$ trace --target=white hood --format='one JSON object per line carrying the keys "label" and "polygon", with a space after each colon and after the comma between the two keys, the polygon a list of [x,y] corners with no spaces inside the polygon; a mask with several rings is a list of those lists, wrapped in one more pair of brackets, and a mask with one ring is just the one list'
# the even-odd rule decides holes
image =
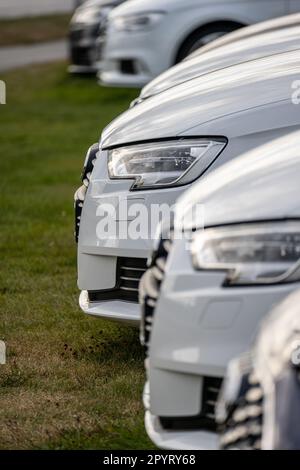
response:
{"label": "white hood", "polygon": [[124,1],[126,0],[88,0],[84,2],[79,8],[83,10],[84,9],[92,7],[98,7],[113,6],[118,5]]}
{"label": "white hood", "polygon": [[[128,1],[116,9],[111,15],[111,17],[140,13],[159,10],[168,12],[169,11],[173,11],[177,9],[183,9],[190,8],[194,6],[198,7],[202,4],[203,6],[215,4],[223,4],[227,2],[224,0],[128,0]],[[241,0],[231,0],[231,3],[241,3]],[[244,0],[245,3],[249,0]]]}
{"label": "white hood", "polygon": [[[299,79],[300,67],[300,52],[293,52],[262,59],[252,62],[250,68],[247,63],[229,68],[192,80],[160,94],[129,110],[116,119],[104,130],[101,144],[103,148],[141,141],[187,135],[199,135],[201,131],[201,126],[208,122],[212,123],[221,117],[230,116],[256,108],[259,116],[259,108],[280,101],[286,101],[291,102],[291,84],[293,80]],[[219,135],[217,124],[214,134]]]}

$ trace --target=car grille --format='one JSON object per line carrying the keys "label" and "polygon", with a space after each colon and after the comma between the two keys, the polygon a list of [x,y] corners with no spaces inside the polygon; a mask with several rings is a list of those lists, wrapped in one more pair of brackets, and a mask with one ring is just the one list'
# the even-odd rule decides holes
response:
{"label": "car grille", "polygon": [[76,192],[74,196],[74,206],[75,218],[74,223],[75,221],[74,231],[74,235],[76,243],[78,243],[80,226],[81,218],[83,207],[86,191],[86,190],[85,186],[81,186]]}
{"label": "car grille", "polygon": [[103,57],[103,53],[105,45],[106,39],[107,27],[107,23],[105,22],[103,22],[99,30],[98,35],[96,42],[96,56],[95,60],[99,62],[101,62]]}
{"label": "car grille", "polygon": [[169,239],[161,239],[157,248],[153,253],[149,268],[146,272],[141,281],[139,298],[142,311],[142,316],[140,328],[140,339],[145,351],[146,355],[148,355],[153,319],[158,297],[159,297],[161,285],[164,279],[165,273],[165,267],[169,252],[172,245],[172,234]]}
{"label": "car grille", "polygon": [[147,260],[140,258],[131,258],[119,257],[117,261],[117,269],[116,284],[115,288],[107,290],[93,291],[88,292],[90,301],[95,302],[109,300],[123,300],[138,303],[138,298],[139,284],[140,280],[147,268]]}
{"label": "car grille", "polygon": [[119,288],[123,293],[123,294],[130,297],[133,301],[138,302],[138,295],[139,283],[141,278],[145,272],[147,268],[147,259],[123,258],[119,258],[118,261]]}
{"label": "car grille", "polygon": [[[225,450],[239,449],[242,450],[261,450],[263,422],[263,403],[264,397],[263,390],[260,383],[253,373],[253,370],[241,376],[241,380],[240,389],[235,400],[230,403],[225,403],[225,414],[222,419],[219,419],[220,449]],[[221,404],[224,401],[221,394]]]}
{"label": "car grille", "polygon": [[215,427],[215,409],[219,394],[221,389],[222,379],[220,378],[204,377],[203,389],[202,408],[201,413],[207,420],[211,420]]}
{"label": "car grille", "polygon": [[70,31],[69,35],[70,39],[70,41],[75,42],[80,41],[83,37],[84,39],[85,34],[85,30],[83,29],[78,29]]}
{"label": "car grille", "polygon": [[216,432],[217,428],[215,412],[215,408],[219,394],[222,382],[221,378],[204,377],[202,393],[202,406],[200,414],[190,417],[176,417],[170,418],[160,417],[160,422],[164,429],[169,430],[201,430],[205,431]]}
{"label": "car grille", "polygon": [[91,54],[92,48],[90,47],[71,47],[71,60],[72,64],[77,65],[86,66],[90,66],[92,65]]}
{"label": "car grille", "polygon": [[107,27],[108,23],[107,21],[103,21],[99,27],[98,34],[98,38],[103,39],[103,41],[106,37],[107,31]]}
{"label": "car grille", "polygon": [[98,23],[100,24],[95,24],[88,26],[86,25],[83,27],[72,29],[69,33],[69,38],[72,44],[73,43],[79,42],[85,39],[92,39],[96,40],[97,38],[99,33],[101,33],[102,23]]}
{"label": "car grille", "polygon": [[129,75],[133,75],[137,74],[136,65],[134,60],[130,59],[122,59],[124,60],[120,60],[120,72],[123,74]]}

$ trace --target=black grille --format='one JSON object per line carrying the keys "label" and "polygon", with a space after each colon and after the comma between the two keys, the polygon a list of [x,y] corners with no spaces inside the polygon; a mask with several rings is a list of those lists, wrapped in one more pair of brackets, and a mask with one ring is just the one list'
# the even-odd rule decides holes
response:
{"label": "black grille", "polygon": [[89,26],[85,25],[84,27],[79,28],[71,29],[69,33],[69,38],[71,42],[72,43],[76,43],[81,41],[85,39],[92,39],[96,40],[100,31],[101,31],[102,24],[94,24]]}
{"label": "black grille", "polygon": [[118,263],[119,284],[119,288],[125,296],[129,296],[132,301],[138,302],[138,295],[139,283],[142,276],[145,272],[147,268],[147,259],[123,258],[119,258]]}
{"label": "black grille", "polygon": [[205,377],[204,380],[203,391],[202,406],[201,415],[205,416],[209,420],[213,421],[215,427],[215,409],[219,394],[222,382],[222,379],[218,378]]}
{"label": "black grille", "polygon": [[172,245],[172,232],[169,238],[161,238],[157,249],[153,253],[149,268],[143,277],[140,287],[140,300],[142,312],[142,318],[140,326],[140,339],[145,351],[146,355],[148,354],[153,319],[155,311],[157,299],[159,297],[161,285],[164,279],[166,262]]}
{"label": "black grille", "polygon": [[103,21],[99,27],[98,32],[98,38],[102,39],[100,40],[105,40],[107,32],[107,23],[108,25],[107,21]]}
{"label": "black grille", "polygon": [[92,65],[91,54],[92,48],[90,47],[71,47],[71,52],[70,50],[71,56],[71,62],[75,65],[88,66]]}
{"label": "black grille", "polygon": [[168,430],[199,430],[216,432],[217,428],[215,416],[215,408],[222,382],[221,378],[204,377],[203,385],[202,408],[199,415],[188,417],[160,417],[161,426]]}
{"label": "black grille", "polygon": [[75,193],[74,198],[74,206],[75,218],[74,222],[75,222],[74,234],[76,243],[78,243],[79,234],[81,218],[83,207],[86,191],[86,190],[85,186],[81,186]]}
{"label": "black grille", "polygon": [[69,36],[69,37],[72,42],[76,42],[79,41],[84,38],[85,34],[85,30],[83,29],[78,29],[70,31]]}
{"label": "black grille", "polygon": [[136,73],[135,63],[134,60],[126,59],[128,60],[121,60],[120,63],[120,69],[122,74],[135,75]]}
{"label": "black grille", "polygon": [[225,450],[239,449],[242,450],[261,450],[263,422],[263,405],[264,395],[262,387],[258,379],[253,372],[253,369],[247,372],[243,371],[240,376],[240,386],[235,398],[230,402],[226,402],[225,398],[221,393],[220,401],[222,408],[223,416],[218,414],[220,442],[220,449]]}
{"label": "black grille", "polygon": [[96,54],[95,60],[101,62],[103,57],[103,53],[105,45],[106,40],[107,26],[107,22],[103,21],[103,22],[100,26],[97,37],[95,49],[95,56]]}
{"label": "black grille", "polygon": [[89,291],[89,300],[92,302],[108,300],[123,300],[138,303],[138,293],[140,280],[147,268],[147,260],[140,258],[129,258],[119,257],[117,263],[117,268],[116,285],[114,289],[95,291]]}

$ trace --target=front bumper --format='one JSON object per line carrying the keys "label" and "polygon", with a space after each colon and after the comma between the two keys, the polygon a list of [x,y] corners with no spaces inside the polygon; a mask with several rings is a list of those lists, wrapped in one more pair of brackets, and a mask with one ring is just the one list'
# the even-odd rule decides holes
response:
{"label": "front bumper", "polygon": [[[261,320],[265,317],[272,307],[298,288],[299,284],[258,287],[223,288],[223,284],[225,277],[224,273],[212,272],[196,272],[192,267],[190,254],[186,249],[185,241],[175,240],[166,267],[166,274],[158,301],[151,336],[148,374],[150,383],[150,411],[155,432],[155,442],[166,441],[166,432],[154,425],[160,417],[169,417],[181,419],[185,416],[187,421],[193,422],[195,418],[203,413],[203,400],[204,386],[206,378],[223,378],[228,362],[250,348]],[[204,441],[198,441],[199,449],[204,448],[206,444],[206,432],[211,430],[205,424],[198,427],[198,431],[204,433]],[[181,432],[192,439],[191,446],[193,441],[189,430],[182,429]],[[149,426],[149,437],[153,436],[153,429]],[[177,432],[181,429],[177,427]]]}
{"label": "front bumper", "polygon": [[93,52],[93,49],[79,48],[72,51],[72,59],[73,63],[68,66],[68,72],[72,74],[94,74],[97,72],[97,68],[94,64],[92,60],[86,60],[87,57],[92,56]]}
{"label": "front bumper", "polygon": [[[79,303],[82,310],[87,314],[109,320],[130,324],[134,326],[139,326],[140,318],[140,308],[138,302],[138,287],[140,279],[146,268],[146,259],[130,258],[125,258],[119,257],[117,260],[115,288],[111,289],[82,291],[80,296]],[[103,263],[105,266],[107,260],[103,258]],[[116,262],[112,258],[111,263]]]}
{"label": "front bumper", "polygon": [[115,300],[103,302],[90,302],[87,291],[82,291],[79,298],[79,303],[80,307],[84,313],[88,315],[113,321],[120,322],[133,326],[138,327],[140,320],[140,309],[138,304],[130,302],[120,301]]}
{"label": "front bumper", "polygon": [[143,394],[143,401],[145,409],[145,425],[146,431],[149,437],[156,446],[162,449],[172,450],[176,449],[183,450],[214,450],[218,449],[218,436],[215,432],[198,430],[170,430],[164,428],[159,417],[152,415],[150,409],[150,389],[149,382],[146,382]]}
{"label": "front bumper", "polygon": [[114,31],[109,28],[107,33],[103,56],[103,61],[98,65],[99,71],[98,76],[101,84],[106,86],[127,87],[142,87],[169,67],[173,65],[171,51],[166,43],[165,32],[160,27],[158,31],[140,32],[124,32]]}
{"label": "front bumper", "polygon": [[167,431],[163,429],[158,418],[154,416],[148,411],[145,412],[145,426],[148,436],[156,446],[162,449],[175,450],[173,449],[184,450],[218,450],[218,436],[216,433],[201,431]]}
{"label": "front bumper", "polygon": [[139,61],[133,58],[127,59],[118,58],[114,60],[97,61],[97,69],[98,71],[97,76],[101,85],[109,87],[141,88],[152,80],[151,74],[145,70]]}
{"label": "front bumper", "polygon": [[[138,204],[147,209],[147,214],[151,214],[151,206],[163,204],[173,207],[174,202],[183,192],[186,188],[176,188],[160,190],[131,192],[132,180],[110,180],[107,171],[107,151],[102,151],[97,157],[90,182],[84,197],[84,202],[79,192],[79,203],[74,207],[78,209],[75,218],[77,224],[80,219],[80,227],[76,226],[76,232],[78,236],[78,287],[82,292],[80,296],[80,305],[83,311],[87,314],[113,320],[136,324],[140,319],[140,308],[138,304],[138,287],[139,281],[146,269],[146,261],[152,249],[153,241],[151,237],[154,233],[149,224],[149,232],[146,238],[132,239],[128,237],[105,238],[100,239],[97,234],[97,230],[101,217],[98,212],[108,205],[114,208],[117,214],[116,223],[117,232],[122,227],[128,229],[130,225],[138,217],[129,215],[129,208]],[[118,211],[124,200],[128,208],[124,215]],[[81,203],[83,207],[78,207]]]}

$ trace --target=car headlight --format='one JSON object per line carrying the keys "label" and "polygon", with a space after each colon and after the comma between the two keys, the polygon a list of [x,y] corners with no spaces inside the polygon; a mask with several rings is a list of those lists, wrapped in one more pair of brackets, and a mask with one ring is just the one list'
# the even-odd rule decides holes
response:
{"label": "car headlight", "polygon": [[139,189],[163,187],[172,187],[187,184],[193,181],[203,174],[218,156],[224,148],[226,144],[226,139],[215,139],[211,140],[201,139],[196,140],[186,139],[140,144],[113,149],[108,151],[108,168],[110,179],[134,179],[135,181],[131,189]]}
{"label": "car headlight", "polygon": [[77,9],[73,16],[71,21],[73,24],[78,23],[91,24],[98,23],[101,18],[106,18],[111,10],[112,10],[112,7],[98,8],[100,7],[95,6],[93,7],[85,7]]}
{"label": "car headlight", "polygon": [[191,250],[194,267],[201,270],[221,270],[227,272],[226,285],[265,285],[300,281],[300,221],[291,221],[289,222],[271,222],[230,226],[218,228],[206,229],[195,233],[191,246]]}
{"label": "car headlight", "polygon": [[153,27],[160,22],[165,14],[164,12],[144,12],[146,13],[141,13],[130,15],[119,16],[112,19],[112,24],[111,22],[113,28],[119,31],[142,31],[153,28]]}

